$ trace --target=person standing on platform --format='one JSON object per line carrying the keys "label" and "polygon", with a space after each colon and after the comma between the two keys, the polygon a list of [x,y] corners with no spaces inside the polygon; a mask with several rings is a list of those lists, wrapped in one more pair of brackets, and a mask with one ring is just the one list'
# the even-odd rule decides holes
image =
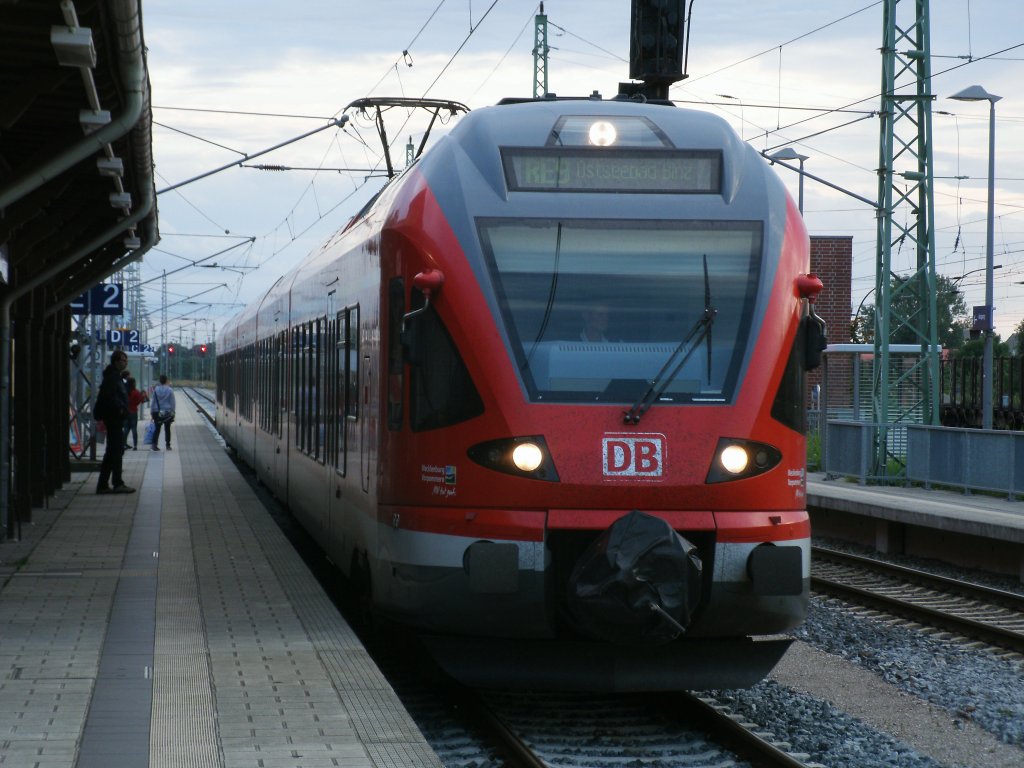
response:
{"label": "person standing on platform", "polygon": [[136,381],[132,376],[126,379],[127,386],[128,398],[128,415],[123,429],[124,437],[124,450],[127,451],[127,438],[130,432],[133,439],[132,450],[137,450],[138,437],[137,432],[139,406],[146,401],[146,395],[139,390],[136,385]]}
{"label": "person standing on platform", "polygon": [[[100,470],[96,494],[115,493],[134,493],[135,489],[125,485],[122,476],[122,467],[124,447],[124,425],[129,412],[127,387],[122,377],[122,372],[126,370],[128,365],[128,355],[120,349],[111,354],[111,362],[104,370],[95,409],[97,418],[104,422],[106,429],[106,448]],[[112,480],[112,487],[108,484]]]}
{"label": "person standing on platform", "polygon": [[159,441],[161,425],[164,429],[165,439],[165,446],[167,450],[171,450],[171,424],[174,420],[175,414],[175,398],[173,390],[169,385],[167,376],[163,373],[159,378],[159,383],[154,389],[150,405],[151,416],[156,425],[156,429],[154,433],[152,451],[159,451]]}

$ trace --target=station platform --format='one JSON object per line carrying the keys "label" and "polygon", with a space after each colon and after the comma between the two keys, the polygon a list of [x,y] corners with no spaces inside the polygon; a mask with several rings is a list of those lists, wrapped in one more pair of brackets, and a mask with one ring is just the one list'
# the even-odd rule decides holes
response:
{"label": "station platform", "polygon": [[1024,502],[996,495],[898,486],[868,486],[840,479],[826,479],[825,473],[809,473],[807,480],[807,504],[814,534],[831,535],[865,544],[885,553],[901,553],[929,556],[941,552],[943,557],[963,565],[1017,576],[1024,584]]}
{"label": "station platform", "polygon": [[204,418],[190,408],[181,408],[173,428],[172,451],[127,450],[124,478],[138,493],[95,495],[97,472],[80,473],[22,528],[20,540],[0,543],[0,765],[91,768],[167,766],[409,768],[442,766],[380,671],[235,467]]}

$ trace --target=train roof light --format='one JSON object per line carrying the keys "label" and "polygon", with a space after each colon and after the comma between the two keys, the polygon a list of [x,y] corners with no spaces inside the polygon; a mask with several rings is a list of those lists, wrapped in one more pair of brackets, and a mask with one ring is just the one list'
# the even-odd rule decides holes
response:
{"label": "train roof light", "polygon": [[616,142],[617,134],[614,124],[608,121],[600,120],[593,123],[590,127],[588,133],[590,144],[597,146],[611,146]]}
{"label": "train roof light", "polygon": [[558,119],[546,143],[550,147],[601,147],[662,149],[675,148],[673,144],[657,125],[650,118],[631,115],[565,115]]}

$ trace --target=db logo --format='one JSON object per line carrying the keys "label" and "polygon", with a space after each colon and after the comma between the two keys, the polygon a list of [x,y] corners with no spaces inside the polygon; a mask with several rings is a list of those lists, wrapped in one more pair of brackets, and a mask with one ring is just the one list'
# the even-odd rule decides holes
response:
{"label": "db logo", "polygon": [[602,439],[603,467],[604,476],[612,478],[637,478],[642,479],[662,477],[667,454],[664,435],[660,433],[606,433]]}

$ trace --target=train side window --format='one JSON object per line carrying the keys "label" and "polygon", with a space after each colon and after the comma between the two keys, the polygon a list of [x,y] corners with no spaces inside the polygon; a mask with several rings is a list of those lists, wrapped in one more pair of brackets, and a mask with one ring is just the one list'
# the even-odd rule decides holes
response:
{"label": "train side window", "polygon": [[326,318],[322,317],[314,321],[314,346],[312,398],[312,416],[311,421],[312,427],[312,451],[316,459],[323,462],[325,458],[324,399],[326,355],[322,354],[326,337]]}
{"label": "train side window", "polygon": [[252,421],[253,416],[252,412],[253,394],[252,377],[253,344],[248,344],[244,350],[244,356],[245,376],[243,380],[244,393],[243,404],[243,416],[248,421]]}
{"label": "train side window", "polygon": [[348,330],[348,311],[344,310],[337,313],[336,322],[336,334],[334,342],[334,355],[335,359],[333,376],[335,377],[332,413],[332,428],[336,434],[334,446],[335,465],[339,474],[345,475],[346,469],[346,444],[347,434],[345,426],[346,394],[347,371],[346,367]]}
{"label": "train side window", "polygon": [[404,360],[401,336],[402,319],[405,309],[404,278],[398,277],[391,280],[389,284],[388,329],[388,384],[387,391],[388,399],[387,412],[388,428],[393,431],[401,430],[403,421]]}
{"label": "train side window", "polygon": [[[483,403],[462,358],[449,333],[434,309],[431,305],[427,310],[412,321],[409,329],[414,337],[413,346],[417,353],[415,360],[410,360],[410,423],[413,431],[424,431],[454,425],[484,413]],[[423,305],[422,294],[415,292],[419,305]]]}
{"label": "train side window", "polygon": [[295,417],[295,444],[297,449],[301,450],[303,445],[302,417],[304,401],[303,395],[304,381],[303,351],[305,331],[304,326],[296,326],[293,331],[292,347],[293,363],[293,396],[292,400]]}
{"label": "train side window", "polygon": [[359,307],[355,306],[347,310],[346,374],[346,415],[348,419],[357,420],[359,412]]}
{"label": "train side window", "polygon": [[315,369],[315,321],[307,321],[304,374],[305,378],[304,438],[304,451],[311,455],[313,451],[314,407]]}
{"label": "train side window", "polygon": [[254,389],[252,382],[254,348],[254,344],[248,344],[245,350],[246,371],[245,388],[245,416],[246,420],[251,422],[253,418],[253,411]]}
{"label": "train side window", "polygon": [[266,430],[268,434],[272,434],[274,425],[274,408],[276,396],[274,385],[274,375],[275,367],[274,363],[275,353],[275,342],[274,338],[267,338],[266,343],[265,370],[266,370],[265,376],[266,388],[264,404],[266,412]]}
{"label": "train side window", "polygon": [[323,387],[321,419],[321,428],[323,432],[323,451],[320,459],[327,464],[333,464],[336,453],[335,447],[336,429],[335,395],[334,391],[336,384],[336,321],[335,317],[325,318],[325,327],[324,344],[321,354],[321,363],[322,369],[321,382]]}
{"label": "train side window", "polygon": [[282,422],[281,418],[282,402],[284,398],[285,376],[286,367],[283,358],[286,348],[286,333],[282,330],[277,336],[274,349],[272,399],[273,404],[272,427],[273,434],[280,438],[282,434]]}
{"label": "train side window", "polygon": [[268,405],[269,387],[267,379],[269,358],[268,349],[268,339],[257,342],[258,354],[258,367],[257,396],[259,404],[258,421],[262,431],[269,432],[269,409]]}

